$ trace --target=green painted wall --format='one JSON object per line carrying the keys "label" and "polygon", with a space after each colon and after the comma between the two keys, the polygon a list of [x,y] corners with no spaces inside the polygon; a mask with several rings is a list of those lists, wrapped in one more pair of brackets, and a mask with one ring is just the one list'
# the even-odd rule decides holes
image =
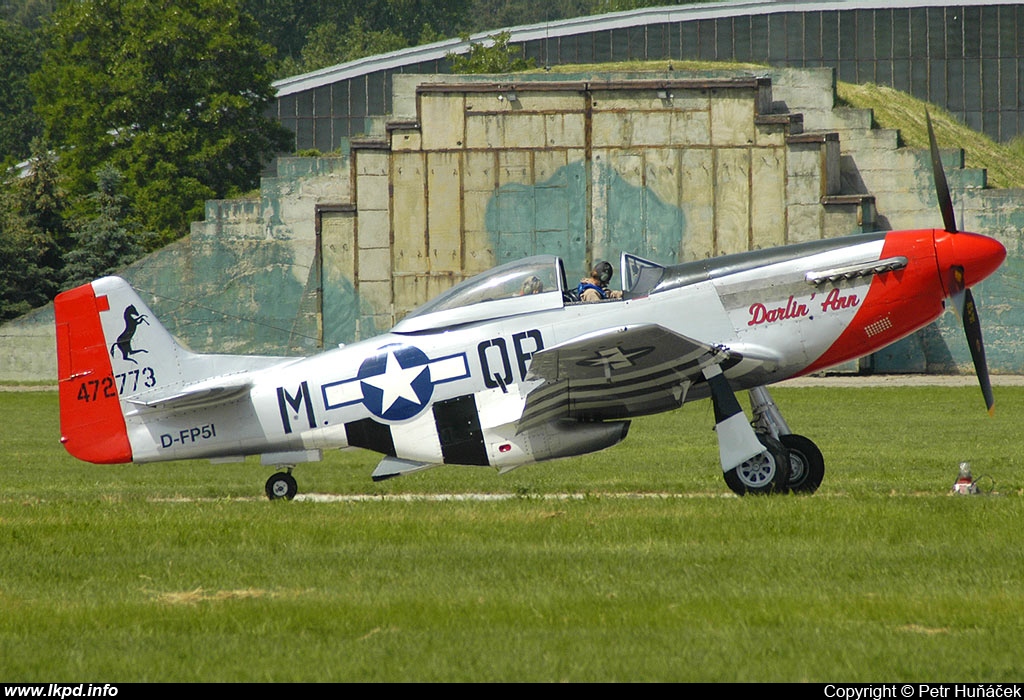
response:
{"label": "green painted wall", "polygon": [[503,261],[538,254],[552,254],[562,256],[569,276],[575,271],[584,276],[593,260],[607,258],[616,264],[620,250],[626,250],[656,262],[668,264],[678,262],[686,234],[685,216],[680,208],[663,202],[650,188],[633,186],[617,172],[603,165],[594,165],[593,181],[606,205],[599,214],[605,222],[601,236],[588,242],[588,219],[586,182],[591,179],[585,162],[579,161],[558,169],[551,178],[535,184],[509,184],[498,188],[487,203],[486,228],[498,260]]}

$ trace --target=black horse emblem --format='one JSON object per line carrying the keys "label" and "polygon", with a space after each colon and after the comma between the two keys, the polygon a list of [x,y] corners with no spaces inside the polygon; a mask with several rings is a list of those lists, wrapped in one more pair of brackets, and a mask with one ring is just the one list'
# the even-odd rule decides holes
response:
{"label": "black horse emblem", "polygon": [[139,325],[143,323],[150,325],[145,314],[140,314],[134,305],[128,305],[124,312],[125,328],[118,337],[116,341],[111,347],[110,352],[113,357],[115,350],[120,350],[123,359],[132,363],[139,364],[130,356],[139,353],[147,353],[148,351],[144,349],[132,349],[132,341]]}

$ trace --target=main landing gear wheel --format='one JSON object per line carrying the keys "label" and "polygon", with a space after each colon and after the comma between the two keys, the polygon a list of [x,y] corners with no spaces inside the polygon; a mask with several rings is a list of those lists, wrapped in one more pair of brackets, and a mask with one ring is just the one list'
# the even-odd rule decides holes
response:
{"label": "main landing gear wheel", "polygon": [[789,490],[795,493],[813,493],[820,486],[825,472],[824,459],[818,447],[809,439],[803,436],[794,434],[780,436],[781,444],[789,451],[790,465],[790,474],[787,486]]}
{"label": "main landing gear wheel", "polygon": [[784,493],[788,488],[790,469],[789,453],[781,442],[765,434],[758,434],[758,438],[767,450],[723,474],[726,484],[738,495]]}
{"label": "main landing gear wheel", "polygon": [[265,488],[267,497],[272,501],[281,499],[292,500],[296,495],[298,490],[296,481],[289,472],[279,472],[274,474],[267,480]]}

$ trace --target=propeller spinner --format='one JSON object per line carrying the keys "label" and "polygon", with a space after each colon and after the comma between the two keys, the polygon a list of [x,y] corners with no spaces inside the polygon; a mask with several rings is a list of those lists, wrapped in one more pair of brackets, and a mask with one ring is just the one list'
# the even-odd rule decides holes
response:
{"label": "propeller spinner", "polygon": [[938,202],[944,224],[944,230],[951,235],[944,237],[936,236],[935,244],[937,257],[946,288],[962,321],[976,372],[989,414],[994,412],[994,399],[987,365],[978,311],[970,287],[996,270],[1006,257],[1005,248],[997,241],[988,237],[960,231],[956,225],[955,214],[930,116],[926,109],[925,113],[930,145],[932,166]]}

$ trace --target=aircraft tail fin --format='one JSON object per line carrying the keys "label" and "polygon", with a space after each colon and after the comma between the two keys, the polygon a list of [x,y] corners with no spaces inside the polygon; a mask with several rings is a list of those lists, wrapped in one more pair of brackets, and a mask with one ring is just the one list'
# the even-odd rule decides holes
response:
{"label": "aircraft tail fin", "polygon": [[106,464],[131,462],[132,456],[122,400],[180,380],[184,359],[192,354],[182,348],[159,322],[148,307],[124,279],[107,277],[60,294],[55,300],[55,313],[62,444],[73,456],[89,462]]}

